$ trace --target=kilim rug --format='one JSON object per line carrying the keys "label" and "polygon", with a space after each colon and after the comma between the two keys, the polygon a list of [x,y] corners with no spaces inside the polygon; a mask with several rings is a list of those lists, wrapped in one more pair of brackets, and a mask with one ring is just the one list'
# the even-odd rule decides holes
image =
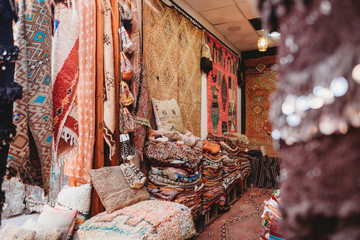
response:
{"label": "kilim rug", "polygon": [[104,94],[104,137],[105,141],[109,147],[109,160],[115,154],[116,148],[115,136],[116,118],[115,86],[114,61],[114,52],[113,39],[111,19],[111,8],[109,0],[104,0],[103,25],[103,29],[104,57],[104,85],[105,89]]}
{"label": "kilim rug", "polygon": [[141,157],[144,155],[142,154],[146,136],[146,125],[149,121],[151,117],[151,104],[149,100],[149,96],[147,88],[147,83],[146,79],[143,75],[141,70],[142,62],[142,52],[141,31],[142,27],[141,25],[142,21],[142,17],[141,10],[141,1],[132,1],[130,8],[132,12],[133,16],[132,25],[132,30],[130,34],[130,38],[134,45],[134,52],[129,56],[129,60],[130,60],[134,69],[134,76],[131,82],[131,91],[134,97],[135,101],[131,110],[131,112],[136,119],[134,132],[130,133],[132,146],[139,152]]}
{"label": "kilim rug", "polygon": [[208,108],[208,115],[207,128],[208,132],[212,132],[217,134],[221,134],[225,132],[237,132],[237,74],[237,57],[228,50],[208,33],[206,36],[208,44],[210,48],[213,60],[213,70],[208,73],[208,79],[207,92],[208,100],[207,104]]}
{"label": "kilim rug", "polygon": [[65,172],[68,176],[87,181],[91,181],[87,171],[92,168],[93,162],[95,131],[95,61],[96,57],[95,53],[96,45],[96,8],[95,1],[84,0],[80,0],[78,5],[79,17],[79,82],[77,92],[79,121],[79,147],[76,156],[70,156],[66,159],[65,168]]}
{"label": "kilim rug", "polygon": [[200,240],[258,240],[262,232],[262,222],[261,215],[264,209],[264,201],[269,199],[274,189],[266,189],[252,188],[242,195],[240,199],[235,204],[231,206],[230,211],[224,214],[219,217],[201,233],[197,239]]}
{"label": "kilim rug", "polygon": [[268,56],[266,57],[244,60],[245,68],[245,86],[246,122],[245,133],[249,140],[253,148],[259,149],[260,146],[265,146],[267,155],[277,157],[277,153],[273,147],[273,140],[271,136],[271,124],[269,120],[270,96],[277,88],[278,74],[274,68],[276,61],[276,56]]}
{"label": "kilim rug", "polygon": [[15,40],[21,51],[19,61],[16,62],[15,81],[23,86],[24,91],[23,98],[15,103],[14,110],[13,120],[17,127],[17,134],[9,152],[8,163],[8,167],[10,175],[17,175],[23,182],[36,185],[42,185],[47,191],[49,183],[52,149],[53,121],[51,78],[51,36],[52,32],[51,13],[46,5],[45,1],[32,1],[32,5],[27,7],[27,11],[25,14],[25,4],[24,0],[20,0],[19,5],[19,20],[16,31]]}
{"label": "kilim rug", "polygon": [[53,101],[54,133],[54,150],[57,154],[57,156],[61,156],[65,154],[73,148],[78,146],[78,116],[76,98],[76,93],[78,84],[79,70],[79,25],[77,12],[72,9],[68,4],[60,3],[55,5],[54,17],[55,16],[54,22],[55,26],[54,30],[52,56],[52,79],[54,79],[53,94]]}
{"label": "kilim rug", "polygon": [[202,31],[186,18],[174,9],[168,7],[160,1],[152,0],[148,0],[143,2],[143,38],[144,70],[150,97],[160,100],[165,100],[176,99],[180,107],[185,128],[197,136],[200,136],[201,126],[201,71],[200,66],[202,35]]}

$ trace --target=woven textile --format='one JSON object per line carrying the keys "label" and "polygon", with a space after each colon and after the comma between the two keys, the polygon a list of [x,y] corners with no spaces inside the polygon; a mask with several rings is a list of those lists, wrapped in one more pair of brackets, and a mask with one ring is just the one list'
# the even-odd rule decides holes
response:
{"label": "woven textile", "polygon": [[31,9],[28,5],[28,12],[25,14],[25,4],[23,0],[19,2],[19,17],[18,28],[15,36],[15,40],[21,51],[19,60],[16,65],[15,77],[15,81],[23,86],[24,92],[23,98],[15,103],[14,108],[14,122],[17,126],[17,135],[14,142],[11,146],[9,153],[8,164],[10,175],[16,175],[25,182],[30,184],[41,185],[47,190],[49,183],[52,152],[53,119],[52,102],[51,75],[51,36],[52,32],[51,13],[46,5],[45,1],[32,1]]}
{"label": "woven textile", "polygon": [[186,18],[174,9],[162,4],[161,1],[150,0],[144,2],[143,11],[143,36],[144,45],[143,49],[144,59],[144,68],[150,96],[159,100],[167,100],[175,98],[179,104],[185,127],[196,136],[200,136],[201,122],[201,71],[200,67],[202,34],[201,30],[195,26]]}
{"label": "woven textile", "polygon": [[237,70],[237,57],[211,36],[207,33],[207,39],[211,52],[213,60],[213,70],[208,73],[208,83],[207,87],[208,97],[208,122],[207,127],[208,131],[217,134],[221,134],[227,132],[237,132],[237,78],[236,74]]}
{"label": "woven textile", "polygon": [[56,155],[62,155],[74,147],[78,145],[78,116],[76,98],[76,92],[78,84],[79,68],[79,36],[78,32],[79,28],[78,17],[74,12],[74,10],[66,4],[60,3],[55,5],[55,9],[54,13],[55,19],[55,26],[53,39],[52,56],[52,79],[54,79],[53,94],[53,106],[54,128],[54,143]]}
{"label": "woven textile", "polygon": [[109,0],[105,0],[104,3],[103,21],[103,25],[104,55],[104,79],[105,83],[104,100],[104,138],[109,147],[110,153],[110,158],[115,154],[116,148],[115,135],[116,117],[115,86],[114,63],[114,54],[113,40],[111,20],[111,8]]}
{"label": "woven textile", "polygon": [[248,137],[253,148],[259,149],[260,146],[265,146],[267,155],[272,156],[278,156],[273,146],[273,141],[271,135],[271,124],[269,120],[270,96],[277,88],[278,74],[274,68],[274,64],[276,63],[276,56],[268,56],[255,59],[248,59],[244,61],[245,65],[245,76],[246,82],[245,86],[246,118],[246,125],[245,132],[247,137]]}
{"label": "woven textile", "polygon": [[266,156],[262,156],[260,157],[251,157],[252,179],[254,185],[260,188],[279,188],[280,163],[280,159]]}
{"label": "woven textile", "polygon": [[[142,14],[137,10],[141,8],[141,1],[132,1],[131,5],[131,9],[133,16],[132,25],[132,29],[131,33],[130,38],[134,45],[134,51],[129,58],[131,62],[134,69],[134,76],[130,88],[135,100],[134,107],[132,110],[132,113],[136,118],[141,119],[145,122],[149,121],[151,114],[151,105],[147,87],[147,81],[141,73],[141,47],[142,45],[140,37],[141,31]],[[130,133],[132,146],[139,151],[141,157],[144,154],[142,154],[146,136],[146,126],[139,123],[135,123],[135,127],[134,132]]]}
{"label": "woven textile", "polygon": [[104,239],[111,240],[119,239],[126,240],[137,240],[141,239],[154,240],[166,240],[170,239],[175,240],[179,240],[188,239],[195,235],[195,228],[189,208],[181,204],[164,201],[159,201],[151,200],[149,201],[144,201],[114,212],[111,214],[102,213],[85,222],[81,227],[78,233],[80,240]]}
{"label": "woven textile", "polygon": [[96,10],[95,1],[80,0],[78,5],[79,13],[79,82],[77,94],[79,119],[79,144],[78,151],[75,157],[69,157],[66,162],[65,169],[65,173],[69,176],[88,181],[91,181],[87,171],[92,168],[94,147],[95,123],[95,66],[96,32]]}

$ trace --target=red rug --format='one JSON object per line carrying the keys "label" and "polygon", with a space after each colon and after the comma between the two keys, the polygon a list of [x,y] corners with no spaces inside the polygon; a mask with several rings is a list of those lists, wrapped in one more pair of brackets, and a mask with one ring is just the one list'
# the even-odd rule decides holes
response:
{"label": "red rug", "polygon": [[230,208],[230,211],[224,214],[219,217],[201,233],[197,239],[200,240],[252,240],[259,239],[262,231],[261,221],[262,222],[261,216],[264,208],[264,201],[269,199],[274,189],[266,189],[252,188],[242,195],[240,199]]}
{"label": "red rug", "polygon": [[245,86],[246,120],[245,134],[249,139],[252,149],[259,149],[261,145],[265,146],[267,155],[274,157],[276,157],[277,153],[273,147],[273,141],[271,134],[272,127],[269,119],[270,97],[273,92],[277,89],[278,75],[277,71],[275,70],[276,56],[268,56],[260,58],[248,59],[244,61],[245,65],[245,76],[246,82]]}

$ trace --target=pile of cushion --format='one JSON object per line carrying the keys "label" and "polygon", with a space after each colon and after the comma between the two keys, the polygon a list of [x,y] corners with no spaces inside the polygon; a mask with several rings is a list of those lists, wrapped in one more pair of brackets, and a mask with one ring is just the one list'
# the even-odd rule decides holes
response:
{"label": "pile of cushion", "polygon": [[55,207],[44,205],[42,212],[36,222],[31,218],[21,226],[17,226],[10,222],[0,231],[0,239],[12,239],[35,240],[60,240],[71,239],[73,231],[77,223],[82,222],[87,216],[89,212],[91,199],[91,184],[86,184],[79,187],[71,187],[65,186],[58,196]]}

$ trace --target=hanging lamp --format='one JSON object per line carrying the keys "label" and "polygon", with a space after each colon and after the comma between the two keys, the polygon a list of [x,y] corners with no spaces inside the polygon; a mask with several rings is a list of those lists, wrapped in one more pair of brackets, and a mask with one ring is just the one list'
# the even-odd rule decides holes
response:
{"label": "hanging lamp", "polygon": [[264,36],[263,31],[261,35],[259,38],[257,43],[258,51],[263,52],[265,52],[267,50],[268,46],[268,39]]}

